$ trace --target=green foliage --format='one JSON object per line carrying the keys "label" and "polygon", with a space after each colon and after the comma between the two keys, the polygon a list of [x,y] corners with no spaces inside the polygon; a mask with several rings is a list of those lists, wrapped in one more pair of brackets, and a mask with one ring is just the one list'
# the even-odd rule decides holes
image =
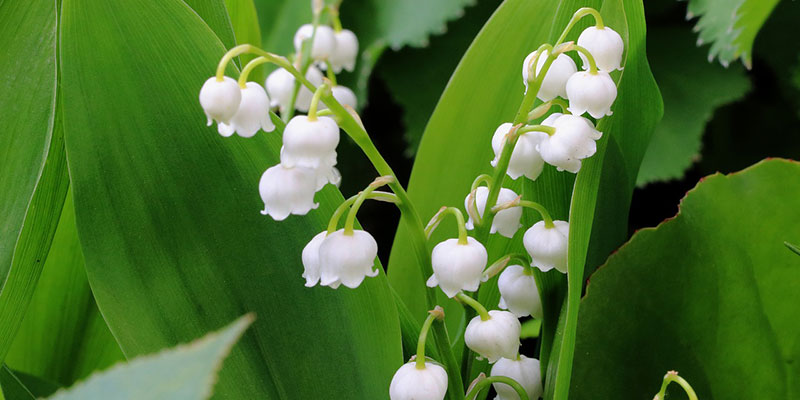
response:
{"label": "green foliage", "polygon": [[35,396],[31,392],[17,376],[5,365],[0,366],[0,390],[0,399],[17,400],[34,400]]}
{"label": "green foliage", "polygon": [[800,369],[796,361],[800,355],[797,308],[800,298],[796,285],[800,278],[800,259],[783,247],[784,240],[800,241],[800,210],[793,205],[800,193],[800,164],[773,158],[741,172],[725,176],[717,174],[706,179],[687,195],[677,216],[654,228],[640,231],[593,276],[581,308],[576,360],[572,391],[576,399],[616,398],[621,399],[650,398],[667,370],[677,370],[692,384],[700,398],[736,398],[781,399],[797,398]]}
{"label": "green foliage", "polygon": [[48,398],[56,400],[96,400],[107,399],[113,392],[113,398],[121,400],[129,399],[134,400],[144,399],[159,400],[203,400],[211,396],[217,373],[236,342],[255,319],[249,314],[238,319],[229,325],[196,341],[154,354],[137,358],[126,364],[119,364],[109,370],[97,374],[67,390],[62,390]]}
{"label": "green foliage", "polygon": [[683,28],[662,28],[651,32],[648,38],[649,58],[664,101],[664,117],[656,128],[644,158],[637,180],[637,185],[642,186],[648,183],[680,178],[700,155],[703,133],[716,108],[741,99],[750,88],[750,82],[740,65],[724,69],[707,61],[704,50],[695,46],[692,33]]}
{"label": "green foliage", "polygon": [[0,162],[0,173],[3,189],[0,195],[0,293],[0,362],[4,359],[31,299],[54,233],[68,185],[59,103],[57,99],[57,71],[56,16],[55,3],[18,1],[0,2],[0,21],[15,21],[0,25],[0,46],[4,49],[0,64],[0,75],[7,78],[0,83],[0,107],[6,117],[0,119],[0,148],[4,149]]}
{"label": "green foliage", "polygon": [[5,360],[17,373],[21,371],[67,386],[87,376],[93,371],[105,368],[124,358],[117,344],[95,304],[87,279],[75,223],[72,196],[68,195],[42,274],[24,320]]}
{"label": "green foliage", "polygon": [[[205,117],[196,99],[199,88],[210,75],[225,50],[222,44],[195,13],[177,0],[146,0],[106,3],[83,0],[63,0],[62,61],[66,135],[78,227],[88,275],[97,302],[126,356],[151,352],[193,338],[248,310],[261,317],[228,359],[215,391],[222,397],[248,397],[257,392],[264,398],[343,398],[354,392],[373,399],[384,396],[394,370],[402,363],[399,319],[384,277],[369,279],[357,291],[303,287],[300,253],[305,243],[323,228],[342,196],[331,185],[317,195],[321,207],[303,218],[293,217],[279,224],[258,213],[263,206],[256,191],[261,172],[278,161],[280,138],[274,133],[262,133],[251,139],[223,138],[205,124]],[[336,368],[322,368],[335,359]]]}
{"label": "green foliage", "polygon": [[[236,44],[251,44],[257,47],[261,47],[261,42],[262,38],[256,9],[253,0],[225,0],[225,4],[235,36]],[[249,75],[249,80],[263,84],[265,77],[264,68],[258,68]],[[257,56],[250,54],[246,54],[239,57],[242,67]]]}
{"label": "green foliage", "polygon": [[757,33],[779,0],[690,0],[687,9],[687,19],[700,17],[694,29],[699,32],[697,41],[698,45],[711,43],[708,58],[710,62],[717,57],[725,67],[739,57],[748,69],[752,67],[752,49]]}

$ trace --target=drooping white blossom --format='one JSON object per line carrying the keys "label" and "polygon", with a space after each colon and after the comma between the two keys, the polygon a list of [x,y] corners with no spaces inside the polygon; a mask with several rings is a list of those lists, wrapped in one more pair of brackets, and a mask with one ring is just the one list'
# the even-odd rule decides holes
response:
{"label": "drooping white blossom", "polygon": [[[609,27],[599,28],[592,26],[585,29],[580,35],[577,41],[577,45],[584,48],[590,52],[595,61],[597,66],[601,71],[610,72],[617,69],[622,70],[621,64],[624,48],[624,44],[622,38],[618,33]],[[587,68],[588,61],[583,53],[578,53],[583,61],[584,68]]]}
{"label": "drooping white blossom", "polygon": [[521,325],[518,319],[511,313],[507,311],[492,310],[488,312],[490,317],[488,320],[482,320],[480,315],[473,318],[466,327],[465,334],[465,343],[470,349],[488,360],[489,363],[493,363],[502,358],[516,358],[520,344],[520,335]]}
{"label": "drooping white blossom", "polygon": [[412,361],[403,365],[397,370],[392,379],[389,390],[390,400],[443,400],[446,394],[448,383],[447,374],[444,368],[433,362],[425,361],[424,368],[420,369],[416,367],[416,362]]}
{"label": "drooping white blossom", "polygon": [[[518,206],[502,210],[496,213],[490,229],[490,233],[498,233],[503,236],[510,238],[514,235],[521,226],[520,221],[522,214],[522,208]],[[477,211],[479,216],[483,217],[489,193],[489,188],[482,186],[476,189],[474,199]],[[503,204],[515,200],[518,196],[513,190],[505,188],[501,188],[495,205]],[[471,216],[466,223],[466,228],[469,230],[474,229],[474,222]],[[468,211],[471,207],[469,194],[465,200],[465,207]]]}
{"label": "drooping white blossom", "polygon": [[[295,82],[295,78],[290,72],[283,68],[279,68],[272,72],[266,80],[265,85],[270,98],[272,107],[278,107],[283,113],[289,108],[293,94]],[[310,106],[313,94],[307,87],[301,85],[295,104],[295,108],[302,112],[307,112]],[[314,66],[310,66],[307,71],[305,77],[315,86],[320,86],[323,82],[323,76],[321,71]]]}
{"label": "drooping white blossom", "polygon": [[313,237],[305,247],[303,248],[301,257],[304,268],[304,271],[302,277],[306,279],[305,287],[313,287],[320,281],[320,276],[319,247],[327,235],[327,231],[323,231]]}
{"label": "drooping white blossom", "polygon": [[477,290],[483,277],[482,274],[488,259],[487,251],[483,245],[472,237],[468,237],[466,244],[459,244],[458,239],[448,239],[436,245],[432,253],[432,259],[433,275],[427,280],[427,286],[434,287],[438,285],[447,296],[453,298],[460,290],[473,291]]}
{"label": "drooping white blossom", "polygon": [[[357,106],[357,100],[356,96],[352,90],[344,86],[336,85],[331,88],[332,96],[343,106],[349,106],[355,110]],[[319,110],[329,108],[322,101],[319,106]]]}
{"label": "drooping white blossom", "polygon": [[342,29],[341,31],[335,32],[336,46],[336,50],[330,55],[329,60],[333,68],[334,72],[338,74],[343,69],[350,71],[354,70],[355,65],[358,54],[359,44],[357,37],[353,32],[347,29]]}
{"label": "drooping white blossom", "polygon": [[602,135],[588,119],[579,116],[564,114],[552,119],[548,117],[542,124],[554,127],[556,132],[541,141],[537,148],[544,161],[556,167],[559,171],[566,170],[576,174],[581,168],[581,160],[592,156],[596,151],[596,142]]}
{"label": "drooping white blossom", "polygon": [[[522,386],[530,399],[538,399],[541,397],[543,390],[541,379],[540,363],[539,360],[520,355],[518,359],[514,358],[511,359],[505,358],[498,360],[492,367],[491,372],[491,376],[504,376],[513,379]],[[514,389],[507,385],[499,382],[492,385],[497,393],[495,400],[519,400],[520,398]]]}
{"label": "drooping white blossom", "polygon": [[532,265],[545,272],[554,268],[563,273],[567,273],[567,262],[569,223],[565,221],[553,220],[554,227],[548,228],[544,221],[539,221],[526,231],[523,238],[523,244],[532,259]]}
{"label": "drooping white blossom", "polygon": [[226,76],[222,81],[218,81],[215,76],[210,78],[202,85],[199,95],[199,101],[207,117],[207,126],[212,125],[212,120],[223,123],[229,123],[231,118],[236,114],[242,99],[242,93],[236,80]]}
{"label": "drooping white blossom", "polygon": [[[523,175],[534,181],[541,174],[544,163],[537,149],[538,144],[547,137],[547,133],[536,131],[520,133],[511,156],[507,170],[508,176],[515,180]],[[493,167],[497,165],[501,154],[506,136],[513,126],[511,123],[502,123],[496,130],[492,138],[492,147],[495,154],[495,157],[491,163]]]}
{"label": "drooping white blossom", "polygon": [[612,115],[611,107],[617,96],[617,87],[607,72],[598,71],[595,75],[588,71],[581,71],[572,75],[567,82],[566,86],[566,90],[569,101],[569,111],[575,115],[581,115],[587,112],[594,118],[598,119],[608,115]]}
{"label": "drooping white blossom", "polygon": [[315,32],[312,24],[304,24],[296,31],[293,42],[297,54],[301,52],[303,42],[313,36],[313,42],[311,45],[310,55],[312,59],[319,61],[324,61],[329,59],[329,57],[337,51],[337,41],[332,28],[325,25],[318,25]]}
{"label": "drooping white blossom", "polygon": [[332,167],[331,162],[335,165],[336,149],[339,142],[339,127],[332,118],[323,116],[312,120],[306,115],[297,115],[290,120],[283,131],[283,148],[281,152],[281,162],[291,166],[295,165],[315,169],[322,167]]}
{"label": "drooping white blossom", "polygon": [[230,124],[220,122],[218,126],[218,130],[221,135],[227,137],[231,136],[235,131],[239,136],[248,138],[255,135],[260,128],[267,132],[271,132],[275,127],[269,115],[270,101],[264,88],[255,82],[247,82],[245,88],[241,89],[241,100],[238,109],[234,115],[230,120]]}
{"label": "drooping white blossom", "polygon": [[542,318],[542,305],[535,280],[533,274],[527,274],[524,268],[519,265],[508,265],[500,275],[497,282],[500,295],[499,308],[508,310],[518,317],[532,316],[535,318]]}
{"label": "drooping white blossom", "polygon": [[260,180],[259,191],[265,207],[261,214],[269,215],[276,221],[285,220],[290,214],[305,215],[312,209],[318,208],[318,204],[313,201],[316,190],[317,177],[313,169],[298,166],[292,167],[287,167],[280,163],[265,171]]}
{"label": "drooping white blossom", "polygon": [[[557,56],[550,66],[543,80],[536,97],[543,101],[548,101],[560,96],[560,97],[567,98],[566,85],[569,78],[577,71],[577,67],[574,61],[568,56],[562,53]],[[527,92],[528,84],[533,81],[535,74],[532,74],[534,59],[538,56],[538,51],[534,51],[528,55],[524,61],[522,73],[525,86]],[[544,65],[549,54],[549,51],[545,50],[536,63],[536,74],[540,73]]]}
{"label": "drooping white blossom", "polygon": [[352,234],[347,234],[343,228],[325,237],[319,247],[320,284],[336,289],[340,284],[350,288],[357,288],[366,277],[374,277],[378,275],[378,270],[373,267],[378,248],[375,239],[368,232],[361,230],[353,230]]}

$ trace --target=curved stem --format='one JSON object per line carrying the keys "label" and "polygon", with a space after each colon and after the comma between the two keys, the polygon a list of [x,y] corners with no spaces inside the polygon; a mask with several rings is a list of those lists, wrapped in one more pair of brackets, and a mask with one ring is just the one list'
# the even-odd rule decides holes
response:
{"label": "curved stem", "polygon": [[679,376],[677,371],[670,371],[664,376],[661,388],[654,398],[654,400],[665,400],[667,386],[672,382],[676,382],[683,388],[690,400],[699,400],[694,390],[691,386],[688,381],[683,378]]}
{"label": "curved stem", "polygon": [[579,9],[575,12],[559,38],[556,43],[556,46],[564,42],[569,32],[580,19],[587,15],[591,14],[594,18],[598,29],[604,29],[604,24],[602,18],[600,14],[596,9],[588,7],[584,7]]}
{"label": "curved stem", "polygon": [[289,71],[295,78],[298,81],[312,91],[316,91],[316,87],[302,74],[284,57],[265,51],[255,46],[248,44],[243,44],[230,49],[221,59],[217,67],[216,76],[218,81],[223,80],[225,68],[232,58],[245,53],[256,54],[265,58],[267,62],[272,63]]}
{"label": "curved stem", "polygon": [[331,87],[333,87],[337,85],[336,76],[334,71],[333,70],[332,64],[331,62],[326,60],[325,63],[326,63],[327,69],[326,73],[327,77],[331,82]]}
{"label": "curved stem", "polygon": [[458,243],[462,245],[468,244],[468,236],[463,215],[459,209],[455,207],[443,207],[440,211],[436,213],[426,227],[424,231],[426,238],[430,238],[431,235],[445,217],[449,214],[453,215],[456,219],[458,231]]}
{"label": "curved stem", "polygon": [[551,216],[545,207],[539,203],[531,201],[525,200],[519,201],[519,206],[536,210],[540,214],[542,218],[545,223],[545,227],[549,229],[553,228],[554,226],[553,220]]}
{"label": "curved stem", "polygon": [[258,66],[265,63],[268,63],[269,61],[266,57],[260,56],[250,61],[243,69],[238,80],[238,83],[241,88],[246,88],[247,79],[250,73]]}
{"label": "curved stem", "polygon": [[520,128],[516,131],[520,134],[535,131],[547,133],[550,137],[555,133],[556,129],[553,127],[545,125],[526,125]]}
{"label": "curved stem", "polygon": [[471,186],[471,191],[473,191],[477,189],[481,184],[481,183],[485,183],[487,186],[491,186],[493,183],[493,178],[488,174],[482,174],[477,177],[476,177]]}
{"label": "curved stem", "polygon": [[[327,230],[328,234],[335,232],[338,226],[339,221],[344,212],[348,210],[358,197],[359,194],[354,195],[344,201],[339,205],[330,218]],[[374,191],[369,193],[367,197],[369,199],[387,202],[397,204],[399,201],[396,195],[392,193],[380,191]]]}
{"label": "curved stem", "polygon": [[481,303],[460,291],[455,297],[463,303],[469,306],[475,310],[480,316],[482,321],[486,321],[491,318],[486,309]]}
{"label": "curved stem", "polygon": [[559,98],[555,98],[538,106],[528,113],[527,117],[528,123],[543,116],[550,111],[550,110],[554,105],[559,107],[562,113],[568,113],[568,104],[563,99]]}
{"label": "curved stem", "polygon": [[595,59],[589,51],[583,47],[577,45],[573,45],[572,48],[585,56],[589,64],[589,73],[593,75],[597,74],[598,70]]}
{"label": "curved stem", "polygon": [[314,93],[310,105],[308,112],[307,119],[312,122],[317,120],[317,112],[318,104],[323,93],[329,88],[328,85],[324,83],[318,87]]}
{"label": "curved stem", "polygon": [[434,312],[429,312],[429,313],[422,326],[419,337],[417,345],[416,360],[416,369],[425,369],[425,345],[428,333],[429,330],[436,316]]}
{"label": "curved stem", "polygon": [[384,176],[376,179],[364,190],[358,194],[350,209],[345,223],[344,230],[344,235],[352,235],[355,222],[355,218],[359,208],[367,198],[371,192],[378,188],[387,184],[390,182],[395,180],[393,176]]}
{"label": "curved stem", "polygon": [[466,395],[465,400],[473,400],[483,390],[493,383],[503,383],[513,388],[521,400],[529,400],[527,393],[523,387],[518,382],[511,378],[504,376],[492,376],[478,381]]}

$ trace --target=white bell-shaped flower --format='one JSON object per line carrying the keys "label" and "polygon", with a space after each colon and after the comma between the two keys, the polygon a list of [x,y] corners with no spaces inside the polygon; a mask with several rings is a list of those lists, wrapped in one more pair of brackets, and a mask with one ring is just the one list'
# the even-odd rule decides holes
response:
{"label": "white bell-shaped flower", "polygon": [[542,124],[555,127],[555,133],[547,137],[538,145],[537,149],[544,161],[557,167],[559,171],[566,170],[573,173],[577,173],[581,166],[581,160],[592,156],[596,151],[596,142],[602,135],[588,119],[578,116],[568,114],[552,119],[548,117]]}
{"label": "white bell-shaped flower", "polygon": [[516,358],[520,344],[520,337],[521,325],[518,319],[511,313],[507,311],[491,310],[489,312],[490,319],[483,321],[480,316],[474,317],[467,326],[465,332],[465,342],[468,347],[482,357],[486,358],[490,364],[502,358]]}
{"label": "white bell-shaped flower", "polygon": [[[336,85],[331,88],[332,96],[343,106],[349,106],[355,110],[357,106],[357,100],[356,96],[352,90],[344,86]],[[319,107],[320,110],[328,108],[324,103],[325,102],[320,102]]]}
{"label": "white bell-shaped flower", "polygon": [[391,381],[389,390],[390,400],[443,400],[446,394],[448,383],[447,374],[444,368],[437,364],[429,361],[425,361],[425,367],[419,370],[416,366],[416,361],[412,361],[405,364],[398,369],[394,375]]}
{"label": "white bell-shaped flower", "polygon": [[[265,85],[270,98],[272,107],[279,107],[283,113],[289,108],[294,90],[295,80],[294,76],[288,71],[282,68],[279,68],[272,72],[266,80]],[[308,111],[313,94],[307,87],[301,85],[295,104],[295,108],[303,113]],[[313,66],[309,66],[305,76],[313,85],[318,86],[323,83],[323,76],[320,70]]]}
{"label": "white bell-shaped flower", "polygon": [[[514,235],[521,226],[520,221],[522,214],[522,208],[518,206],[505,209],[498,212],[493,219],[490,233],[498,233],[503,236],[510,238]],[[482,186],[476,189],[474,198],[477,211],[480,217],[483,217],[489,193],[489,188]],[[503,204],[515,200],[518,196],[513,190],[505,188],[501,188],[498,197],[497,204]],[[474,222],[471,216],[465,224],[467,230],[474,230]],[[465,207],[468,211],[471,207],[469,194],[465,200]]]}
{"label": "white bell-shaped flower", "polygon": [[202,86],[199,95],[199,101],[207,117],[207,125],[210,126],[213,120],[223,123],[229,123],[231,118],[236,114],[242,99],[242,93],[236,80],[226,76],[222,81],[217,81],[216,77],[209,78]]}
{"label": "white bell-shaped flower", "polygon": [[[615,31],[609,27],[599,28],[592,26],[585,29],[580,35],[577,41],[577,45],[584,48],[590,52],[595,61],[598,68],[602,71],[610,72],[617,69],[622,70],[621,64],[624,48],[624,44],[620,35]],[[578,53],[583,61],[584,69],[589,64],[584,53]]]}
{"label": "white bell-shaped flower", "polygon": [[[530,358],[520,355],[518,359],[514,358],[511,359],[505,358],[498,360],[492,367],[491,372],[491,376],[504,376],[513,379],[523,387],[530,400],[541,398],[543,389],[541,380],[540,361],[534,358]],[[492,385],[497,393],[495,400],[519,400],[520,398],[514,389],[507,385],[499,382]]]}
{"label": "white bell-shaped flower", "polygon": [[[542,173],[544,162],[536,148],[540,142],[546,138],[547,134],[543,132],[533,131],[523,133],[519,135],[510,159],[507,171],[508,176],[515,180],[523,175],[534,181]],[[505,136],[506,136],[513,126],[511,123],[502,123],[496,130],[492,138],[492,147],[495,154],[495,157],[491,163],[493,167],[497,165],[501,154]]]}
{"label": "white bell-shaped flower", "polygon": [[[562,53],[557,56],[550,66],[543,80],[537,96],[541,101],[548,101],[560,96],[560,97],[567,98],[566,85],[567,81],[573,74],[577,72],[577,67],[574,61],[568,56]],[[535,75],[531,73],[533,69],[533,61],[537,56],[538,52],[534,51],[528,55],[524,61],[522,74],[524,83],[527,91],[528,83],[533,80]],[[545,50],[536,63],[536,75],[541,71],[550,52]]]}
{"label": "white bell-shaped flower", "polygon": [[554,220],[552,228],[547,228],[544,221],[539,221],[526,231],[523,238],[523,244],[532,259],[532,264],[541,270],[545,272],[554,268],[563,273],[567,273],[567,262],[569,223],[565,221]]}
{"label": "white bell-shaped flower", "polygon": [[346,234],[343,228],[325,237],[319,247],[320,284],[336,289],[340,284],[352,289],[358,287],[366,277],[374,277],[378,275],[378,270],[373,268],[378,248],[376,241],[368,232],[361,230],[355,230],[350,234]]}
{"label": "white bell-shaped flower", "polygon": [[267,132],[271,132],[275,127],[269,115],[270,101],[264,88],[255,82],[247,82],[245,88],[241,89],[241,101],[237,111],[228,124],[220,122],[218,126],[218,131],[222,136],[229,137],[235,132],[240,136],[248,138],[254,136],[260,128]]}
{"label": "white bell-shaped flower", "polygon": [[436,245],[432,253],[432,260],[433,274],[427,281],[427,287],[434,287],[438,285],[447,296],[453,298],[460,290],[471,291],[477,291],[483,276],[483,271],[486,266],[488,255],[484,246],[474,238],[468,237],[467,244],[460,244],[456,238],[448,239]]}
{"label": "white bell-shaped flower", "polygon": [[500,275],[497,282],[500,295],[499,308],[508,310],[518,317],[532,316],[535,318],[542,318],[542,306],[534,276],[531,274],[526,274],[524,267],[517,265],[508,265]]}
{"label": "white bell-shaped flower", "polygon": [[274,220],[279,221],[283,220],[291,214],[300,215],[305,215],[312,209],[318,208],[318,204],[313,201],[316,190],[317,177],[313,169],[301,167],[287,167],[280,163],[265,171],[260,180],[259,191],[265,207],[261,214],[271,216]]}
{"label": "white bell-shaped flower", "polygon": [[587,112],[594,118],[598,119],[608,115],[612,115],[611,107],[617,96],[617,87],[607,72],[599,71],[595,74],[587,71],[581,71],[572,75],[567,82],[566,86],[566,90],[569,101],[569,111],[575,115],[581,115]]}
{"label": "white bell-shaped flower", "polygon": [[323,231],[312,238],[307,245],[303,248],[301,257],[304,268],[304,271],[302,277],[306,279],[305,287],[313,287],[320,281],[320,276],[319,247],[327,235],[327,231]]}
{"label": "white bell-shaped flower", "polygon": [[293,43],[295,48],[296,53],[300,53],[304,41],[314,36],[310,54],[311,58],[315,60],[326,60],[337,51],[337,41],[332,28],[325,25],[318,25],[315,34],[313,24],[305,24],[298,29],[293,39]]}
{"label": "white bell-shaped flower", "polygon": [[335,51],[330,55],[329,60],[333,68],[334,72],[338,74],[343,69],[350,71],[354,70],[359,48],[359,43],[357,37],[351,30],[344,29],[335,33],[336,45]]}
{"label": "white bell-shaped flower", "polygon": [[281,162],[288,165],[296,165],[309,168],[317,169],[321,167],[331,167],[330,162],[335,162],[335,151],[339,141],[339,127],[332,118],[323,116],[312,121],[306,115],[297,115],[290,120],[283,131],[283,148],[281,152]]}

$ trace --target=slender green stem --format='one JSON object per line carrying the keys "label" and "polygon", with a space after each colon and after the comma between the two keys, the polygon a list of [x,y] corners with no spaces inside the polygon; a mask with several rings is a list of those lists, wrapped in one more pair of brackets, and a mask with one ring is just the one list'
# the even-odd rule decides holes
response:
{"label": "slender green stem", "polygon": [[331,62],[326,60],[325,63],[326,63],[327,69],[326,73],[327,77],[331,82],[331,87],[333,87],[337,85],[336,76]]}
{"label": "slender green stem", "polygon": [[595,60],[593,56],[588,50],[583,47],[575,45],[571,48],[585,56],[589,64],[589,68],[588,72],[593,75],[595,75],[599,72]]}
{"label": "slender green stem", "polygon": [[523,268],[526,275],[533,275],[533,268],[529,260],[529,255],[520,253],[513,253],[508,255],[509,259],[509,263],[515,261],[519,263]]}
{"label": "slender green stem", "polygon": [[376,179],[364,190],[358,194],[350,209],[345,223],[344,230],[344,235],[352,235],[355,222],[355,218],[359,208],[367,198],[369,194],[378,188],[396,180],[393,176],[383,176]]}
{"label": "slender green stem", "polygon": [[261,56],[250,61],[243,69],[238,80],[238,83],[241,88],[245,88],[250,73],[258,66],[262,64],[270,62],[270,60],[265,57]]}
{"label": "slender green stem", "polygon": [[699,400],[694,390],[691,386],[688,381],[683,378],[679,376],[677,371],[670,371],[664,376],[661,388],[654,398],[654,400],[665,400],[667,386],[672,382],[676,382],[683,388],[690,400]]}
{"label": "slender green stem", "polygon": [[515,380],[509,377],[503,376],[492,376],[478,381],[466,395],[464,400],[473,400],[482,391],[487,388],[493,383],[503,383],[513,388],[521,400],[529,400],[527,393],[523,387]]}
{"label": "slender green stem", "polygon": [[471,191],[473,191],[477,189],[483,183],[490,187],[493,183],[493,178],[488,174],[482,174],[477,177],[476,177],[471,186]]}
{"label": "slender green stem", "polygon": [[[358,197],[359,194],[354,195],[344,201],[339,205],[330,218],[327,230],[328,234],[335,232],[338,226],[338,223],[341,217],[350,207],[354,203]],[[397,204],[399,201],[396,195],[390,192],[374,191],[369,193],[367,197],[369,199],[392,203]]]}
{"label": "slender green stem", "polygon": [[436,316],[433,312],[429,312],[429,313],[423,324],[421,329],[417,345],[416,360],[416,369],[425,369],[425,345],[428,333],[429,330]]}
{"label": "slender green stem", "polygon": [[518,134],[536,131],[546,133],[551,136],[555,133],[556,129],[554,127],[543,125],[525,125],[517,130]]}
{"label": "slender green stem", "polygon": [[455,216],[458,230],[458,243],[462,245],[468,244],[468,236],[463,215],[459,209],[455,207],[443,207],[440,211],[435,214],[425,228],[424,232],[426,238],[430,238],[431,235],[445,217],[449,214]]}
{"label": "slender green stem", "polygon": [[552,107],[554,105],[558,106],[562,111],[562,113],[568,113],[568,104],[563,99],[559,98],[555,98],[536,107],[531,111],[528,114],[526,118],[529,123],[545,115]]}
{"label": "slender green stem", "polygon": [[588,7],[584,7],[579,9],[575,12],[559,38],[556,43],[556,46],[563,43],[570,31],[579,20],[585,16],[592,15],[595,19],[597,29],[604,29],[604,26],[602,18],[599,12],[592,8]]}
{"label": "slender green stem", "polygon": [[317,112],[318,104],[322,95],[325,91],[329,89],[328,84],[321,84],[315,91],[311,101],[307,117],[308,121],[312,122],[317,120]]}
{"label": "slender green stem", "polygon": [[341,32],[343,28],[339,17],[339,12],[338,7],[332,6],[328,7],[328,8],[331,19],[331,23],[335,32]]}
{"label": "slender green stem", "polygon": [[491,318],[488,312],[485,307],[476,300],[460,291],[455,297],[460,301],[465,304],[469,306],[477,312],[483,322]]}
{"label": "slender green stem", "polygon": [[526,208],[530,208],[536,210],[540,214],[542,218],[545,223],[545,227],[551,230],[554,226],[553,220],[551,216],[547,210],[542,204],[536,202],[525,200],[519,201],[519,206]]}

